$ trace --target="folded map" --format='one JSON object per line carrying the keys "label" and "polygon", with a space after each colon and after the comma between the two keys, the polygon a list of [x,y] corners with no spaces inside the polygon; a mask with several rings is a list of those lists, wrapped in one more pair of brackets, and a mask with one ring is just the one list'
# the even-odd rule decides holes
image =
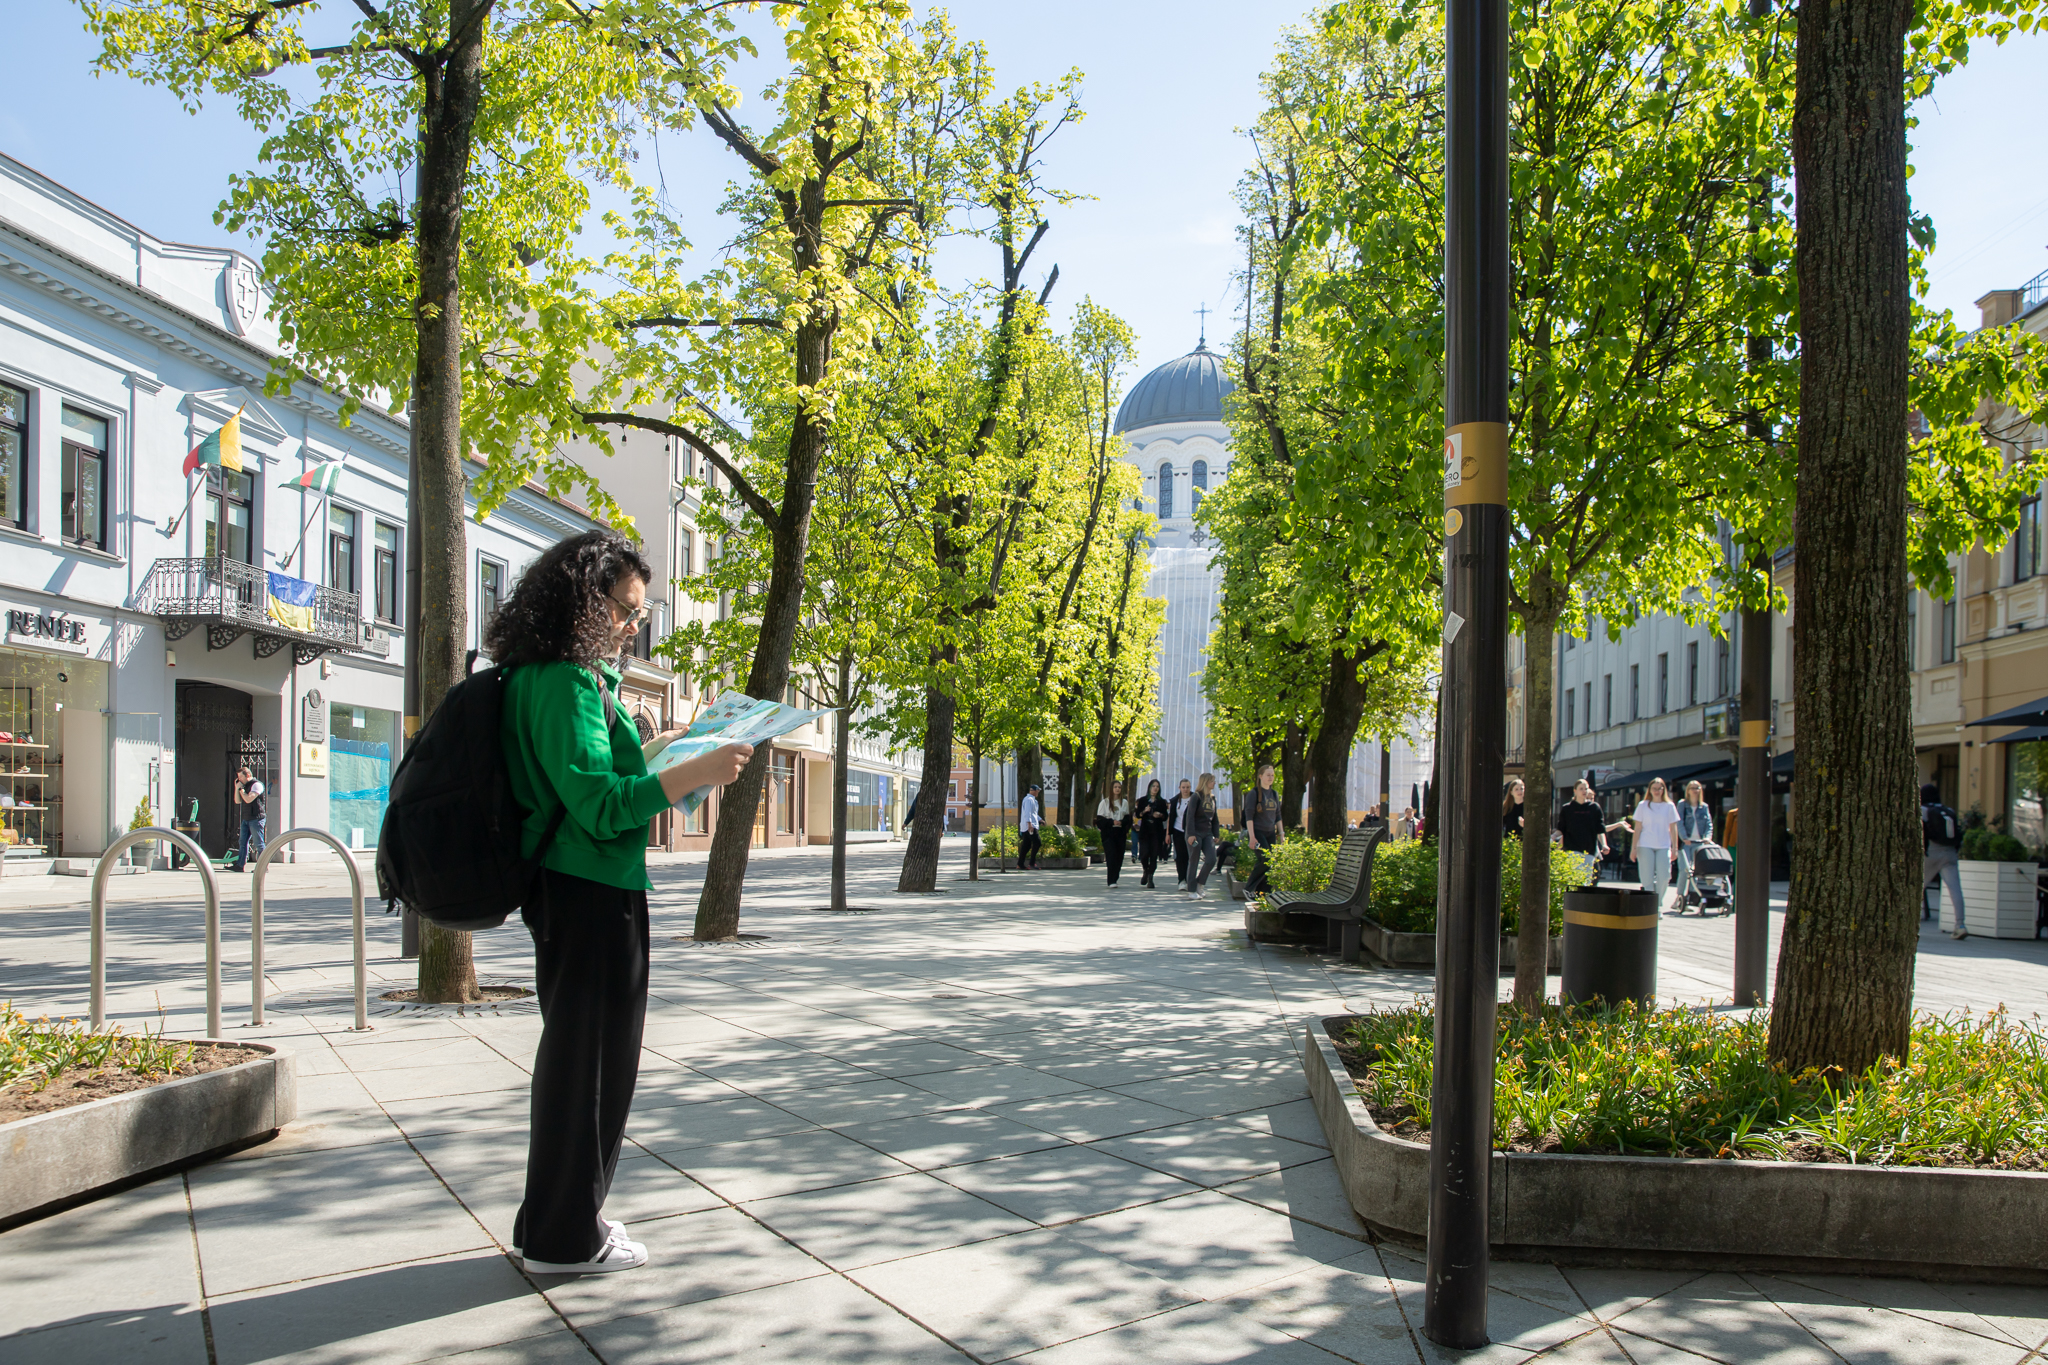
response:
{"label": "folded map", "polygon": [[[656,773],[727,744],[743,743],[755,746],[833,713],[800,709],[779,702],[758,700],[737,692],[725,692],[690,723],[682,736],[668,744],[649,763],[649,772]],[[708,784],[689,792],[675,806],[686,814],[694,813],[712,790]]]}

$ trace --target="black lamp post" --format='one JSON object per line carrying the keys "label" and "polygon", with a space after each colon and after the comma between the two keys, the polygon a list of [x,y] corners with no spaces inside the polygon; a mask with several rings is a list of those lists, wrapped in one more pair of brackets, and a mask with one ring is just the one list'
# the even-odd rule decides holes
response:
{"label": "black lamp post", "polygon": [[1447,8],[1445,598],[1440,867],[1425,1335],[1446,1348],[1486,1345],[1493,1070],[1498,982],[1501,865],[1497,808],[1504,768],[1508,567],[1508,407],[1510,303],[1508,220],[1508,11],[1506,0],[1451,0]]}

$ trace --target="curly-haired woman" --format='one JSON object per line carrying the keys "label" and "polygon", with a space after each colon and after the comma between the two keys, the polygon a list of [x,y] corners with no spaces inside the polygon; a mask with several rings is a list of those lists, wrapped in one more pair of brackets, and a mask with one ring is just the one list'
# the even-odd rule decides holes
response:
{"label": "curly-haired woman", "polygon": [[649,613],[644,601],[652,569],[630,542],[614,531],[592,531],[555,545],[529,566],[484,631],[485,651],[505,670],[504,745],[513,793],[526,811],[522,852],[530,858],[556,813],[564,813],[523,916],[536,942],[536,987],[544,1024],[532,1071],[528,1176],[512,1239],[528,1270],[548,1274],[601,1273],[644,1265],[647,1251],[599,1214],[615,1171],[637,1076],[648,982],[647,831],[650,820],[699,786],[729,784],[752,753],[751,745],[729,745],[650,775],[646,759],[680,732],[661,734],[645,744],[616,699],[621,674],[614,664]]}

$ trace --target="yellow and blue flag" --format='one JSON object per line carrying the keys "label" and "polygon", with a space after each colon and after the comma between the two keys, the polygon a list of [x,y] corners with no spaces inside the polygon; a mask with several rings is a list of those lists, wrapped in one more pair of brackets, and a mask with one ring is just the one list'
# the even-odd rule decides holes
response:
{"label": "yellow and blue flag", "polygon": [[270,619],[283,626],[309,634],[314,632],[316,584],[275,572],[267,572],[268,590],[267,614]]}

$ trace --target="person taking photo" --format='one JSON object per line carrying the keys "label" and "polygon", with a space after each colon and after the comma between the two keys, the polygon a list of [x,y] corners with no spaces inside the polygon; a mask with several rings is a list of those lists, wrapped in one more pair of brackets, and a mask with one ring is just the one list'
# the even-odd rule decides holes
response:
{"label": "person taking photo", "polygon": [[513,1229],[513,1247],[533,1274],[578,1274],[627,1270],[646,1264],[647,1250],[601,1213],[615,1172],[637,1077],[648,985],[649,943],[647,844],[649,821],[697,788],[729,784],[754,752],[749,744],[729,744],[650,775],[647,760],[683,732],[672,729],[645,743],[617,703],[621,655],[651,612],[644,601],[652,568],[622,534],[600,529],[561,542],[533,561],[484,628],[485,652],[507,671],[502,735],[512,792],[525,812],[521,853],[530,859],[557,812],[563,815],[522,916],[535,941],[537,995],[543,1023],[532,1069],[529,1148],[524,1195]]}

